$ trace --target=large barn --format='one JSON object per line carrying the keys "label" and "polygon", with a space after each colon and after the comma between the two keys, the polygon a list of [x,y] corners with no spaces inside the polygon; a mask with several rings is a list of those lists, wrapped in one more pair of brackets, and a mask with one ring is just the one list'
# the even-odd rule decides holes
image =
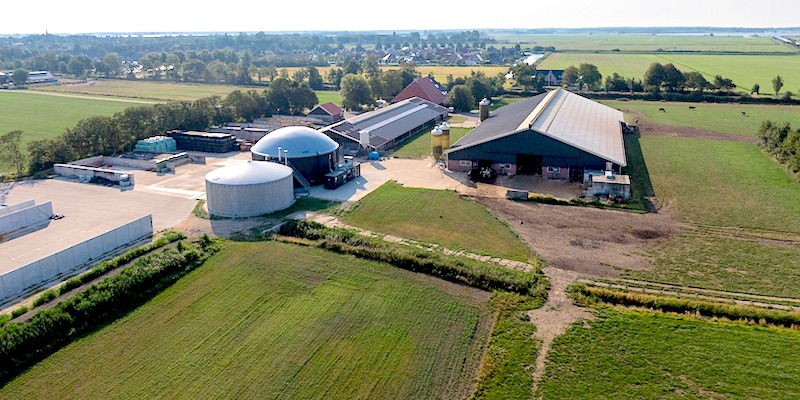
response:
{"label": "large barn", "polygon": [[398,94],[393,98],[391,102],[394,103],[415,97],[418,97],[439,105],[443,104],[446,98],[447,92],[442,86],[431,77],[425,77],[416,79],[408,85]]}
{"label": "large barn", "polygon": [[339,144],[343,150],[348,152],[357,151],[361,145],[361,131],[367,132],[369,136],[369,142],[367,147],[371,150],[383,151],[391,148],[396,144],[420,132],[428,131],[438,123],[447,118],[449,114],[446,108],[417,97],[414,97],[373,111],[367,112],[321,129],[321,131]]}
{"label": "large barn", "polygon": [[448,169],[456,171],[467,171],[479,167],[490,167],[500,174],[538,174],[544,177],[585,181],[590,173],[601,174],[609,168],[617,172],[627,164],[623,137],[624,121],[622,112],[562,89],[557,89],[497,109],[477,127],[445,151]]}

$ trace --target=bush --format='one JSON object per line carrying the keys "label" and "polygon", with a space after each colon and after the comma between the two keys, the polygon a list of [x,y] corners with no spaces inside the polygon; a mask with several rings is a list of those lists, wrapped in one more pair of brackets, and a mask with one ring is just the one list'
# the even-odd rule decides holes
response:
{"label": "bush", "polygon": [[12,311],[11,315],[11,319],[17,318],[18,317],[28,312],[29,310],[29,308],[25,306],[23,306]]}
{"label": "bush", "polygon": [[57,291],[53,289],[52,289],[42,293],[38,298],[34,301],[33,306],[36,307],[47,303],[58,297],[58,295],[59,295]]}

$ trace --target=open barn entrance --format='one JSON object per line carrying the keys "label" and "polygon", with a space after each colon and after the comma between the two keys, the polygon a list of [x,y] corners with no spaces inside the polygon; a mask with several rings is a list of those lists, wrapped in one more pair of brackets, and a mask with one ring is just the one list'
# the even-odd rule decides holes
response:
{"label": "open barn entrance", "polygon": [[542,174],[542,170],[543,156],[530,155],[526,154],[517,154],[516,156],[517,174],[540,175]]}

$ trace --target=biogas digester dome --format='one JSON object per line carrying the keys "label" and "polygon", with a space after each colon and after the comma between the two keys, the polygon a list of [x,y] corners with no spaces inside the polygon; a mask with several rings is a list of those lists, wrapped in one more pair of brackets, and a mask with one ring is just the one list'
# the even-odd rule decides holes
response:
{"label": "biogas digester dome", "polygon": [[247,161],[247,162],[224,167],[211,171],[205,176],[206,184],[207,205],[209,214],[225,217],[248,217],[266,214],[287,208],[294,202],[294,194],[292,170],[288,167],[280,164],[267,162]]}
{"label": "biogas digester dome", "polygon": [[[301,126],[293,126],[280,128],[268,134],[251,147],[252,156],[254,160],[278,161],[286,156],[295,169],[312,185],[321,184],[324,180],[324,175],[334,169],[338,160],[338,152],[339,144],[324,134],[312,128]],[[278,155],[279,147],[282,154]]]}

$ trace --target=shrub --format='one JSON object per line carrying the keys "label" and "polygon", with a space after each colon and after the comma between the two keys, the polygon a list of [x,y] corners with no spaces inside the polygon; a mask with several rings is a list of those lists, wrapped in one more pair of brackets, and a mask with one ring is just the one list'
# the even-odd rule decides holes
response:
{"label": "shrub", "polygon": [[12,311],[11,315],[11,319],[17,318],[18,317],[28,312],[29,310],[29,308],[25,306],[23,306]]}
{"label": "shrub", "polygon": [[57,291],[53,289],[52,289],[42,293],[38,298],[34,301],[33,306],[36,307],[47,303],[58,297],[58,295],[59,295]]}

